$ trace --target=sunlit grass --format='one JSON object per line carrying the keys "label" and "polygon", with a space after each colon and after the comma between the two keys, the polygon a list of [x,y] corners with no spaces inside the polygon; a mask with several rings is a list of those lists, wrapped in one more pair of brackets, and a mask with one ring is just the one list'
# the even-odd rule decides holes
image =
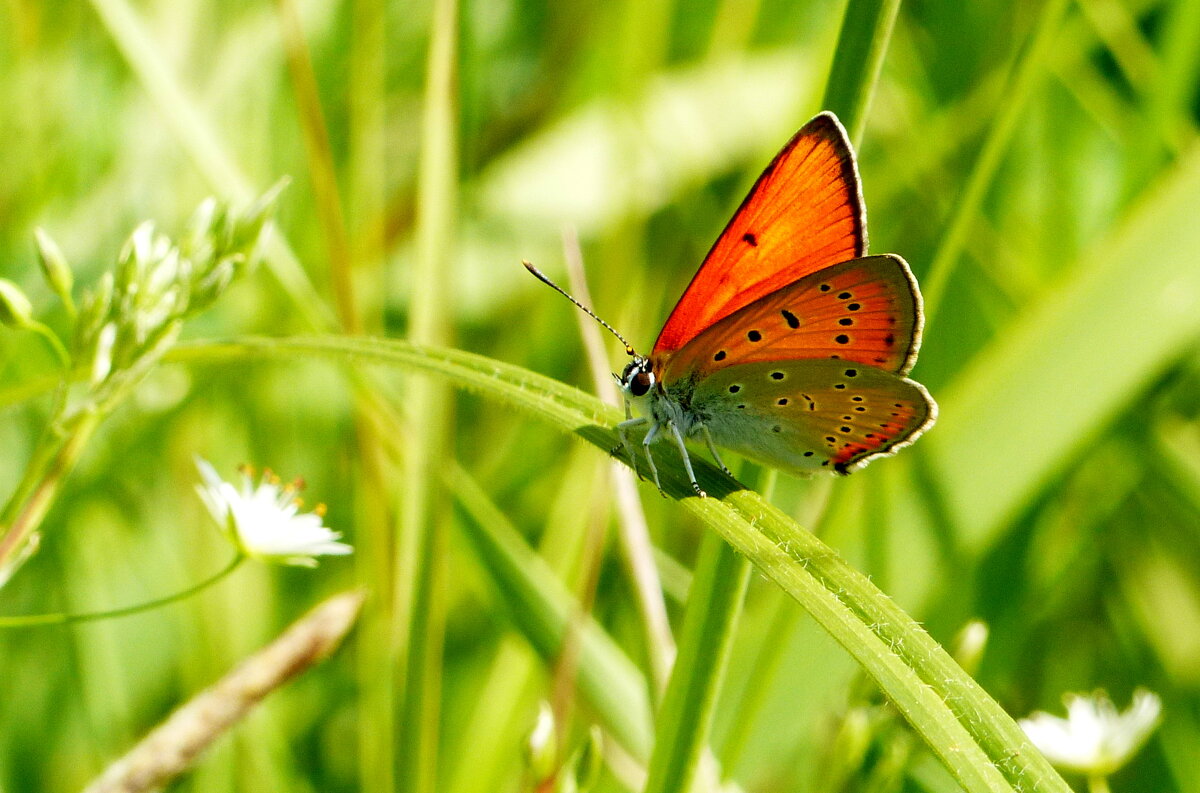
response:
{"label": "sunlit grass", "polygon": [[[992,715],[939,719],[951,668],[877,605],[864,574],[946,647],[971,618],[991,629],[974,677],[1010,716],[1060,708],[1063,693],[1107,688],[1121,706],[1140,685],[1163,696],[1163,725],[1111,789],[1188,791],[1200,770],[1200,422],[1197,88],[1200,83],[1200,4],[1190,0],[940,4],[853,1],[848,18],[877,22],[844,30],[841,7],[815,3],[414,4],[298,2],[46,3],[18,0],[0,10],[0,130],[7,147],[0,175],[0,273],[30,295],[38,320],[66,337],[71,318],[38,273],[33,228],[45,227],[74,267],[78,297],[112,262],[129,230],[148,217],[173,235],[205,195],[246,200],[289,175],[263,265],[183,329],[188,340],[94,427],[41,524],[41,548],[0,591],[0,615],[105,611],[181,591],[218,571],[229,554],[194,495],[193,455],[300,475],[357,552],[311,572],[247,566],[196,597],[143,614],[93,624],[0,632],[0,787],[9,792],[80,789],[165,716],[330,593],[365,588],[364,613],[347,649],[277,694],[208,752],[178,790],[535,790],[524,746],[544,699],[562,719],[552,764],[578,774],[590,726],[601,725],[609,747],[596,791],[639,790],[647,768],[681,767],[654,754],[653,735],[694,756],[672,718],[691,718],[652,682],[656,652],[615,526],[605,430],[619,414],[574,391],[544,391],[532,372],[590,391],[592,381],[571,309],[525,274],[521,258],[559,275],[564,223],[578,229],[595,308],[644,349],[759,169],[794,129],[829,102],[858,130],[872,253],[902,253],[930,294],[933,311],[916,375],[942,404],[940,423],[910,450],[843,480],[780,479],[771,500],[791,522],[746,493],[686,506],[639,486],[676,643],[688,617],[679,599],[715,526],[756,564],[735,626],[698,777],[752,790],[954,790],[945,762],[973,789],[1019,789],[1013,760],[988,742]],[[5,501],[20,485],[55,406],[56,356],[37,335],[0,327],[0,483]],[[343,329],[469,351],[467,358],[337,337]],[[811,529],[847,563],[803,542],[777,554],[795,524]],[[869,75],[881,53],[879,80],[850,85],[856,62]],[[917,730],[882,699],[871,676],[886,686]],[[962,742],[961,757],[937,760],[939,741]],[[690,604],[721,600],[703,583]],[[274,350],[260,338],[303,336]],[[720,629],[693,646],[720,649]],[[892,32],[880,51],[866,29]]]}

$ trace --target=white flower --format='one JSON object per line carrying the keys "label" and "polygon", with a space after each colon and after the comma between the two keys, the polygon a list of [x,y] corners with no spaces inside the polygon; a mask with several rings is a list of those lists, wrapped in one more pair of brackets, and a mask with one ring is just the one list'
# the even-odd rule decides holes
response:
{"label": "white flower", "polygon": [[320,555],[344,555],[353,552],[349,545],[337,541],[342,535],[322,525],[322,516],[314,512],[299,513],[300,503],[295,497],[295,486],[283,486],[273,477],[265,474],[256,486],[248,471],[242,471],[241,490],[221,479],[209,463],[197,457],[196,463],[203,480],[196,490],[219,526],[246,555],[277,563],[315,567],[317,563],[313,557]]}
{"label": "white flower", "polygon": [[1051,763],[1064,769],[1095,776],[1108,776],[1120,769],[1139,749],[1158,725],[1162,707],[1160,697],[1145,689],[1138,689],[1128,710],[1121,714],[1104,692],[1096,692],[1090,696],[1071,694],[1064,697],[1068,715],[1065,720],[1040,711],[1018,722],[1033,743]]}

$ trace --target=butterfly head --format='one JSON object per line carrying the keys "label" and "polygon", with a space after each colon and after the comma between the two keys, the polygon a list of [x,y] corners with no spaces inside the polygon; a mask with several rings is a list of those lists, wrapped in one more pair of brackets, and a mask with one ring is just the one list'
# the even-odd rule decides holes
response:
{"label": "butterfly head", "polygon": [[634,401],[645,397],[656,387],[657,379],[651,362],[648,357],[635,355],[631,361],[627,364],[622,373],[617,379],[627,399]]}

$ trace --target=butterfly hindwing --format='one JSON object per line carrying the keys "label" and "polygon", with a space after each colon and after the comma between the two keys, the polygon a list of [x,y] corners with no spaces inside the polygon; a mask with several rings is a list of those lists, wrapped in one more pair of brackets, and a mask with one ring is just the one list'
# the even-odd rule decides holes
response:
{"label": "butterfly hindwing", "polygon": [[836,360],[821,359],[749,363],[725,368],[703,378],[668,387],[668,394],[687,402],[692,412],[708,427],[716,443],[767,464],[792,472],[828,468],[844,473],[877,456],[889,454],[915,440],[936,420],[936,404],[921,385],[889,371]]}
{"label": "butterfly hindwing", "polygon": [[915,360],[921,336],[920,296],[914,278],[902,258],[890,254],[856,259],[823,269],[758,300],[711,326],[674,354],[663,357],[663,378],[667,381],[695,372],[706,374],[722,368],[753,362],[792,359],[829,359],[860,363],[905,375]]}
{"label": "butterfly hindwing", "polygon": [[800,129],[762,174],[709,253],[663,327],[652,351],[657,354],[678,350],[718,320],[808,274],[862,255],[866,249],[866,223],[856,164],[845,130],[831,113],[821,113]]}

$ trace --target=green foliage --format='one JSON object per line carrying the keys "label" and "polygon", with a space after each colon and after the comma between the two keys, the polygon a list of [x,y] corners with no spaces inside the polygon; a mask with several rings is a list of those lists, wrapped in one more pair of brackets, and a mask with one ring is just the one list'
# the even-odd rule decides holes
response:
{"label": "green foliage", "polygon": [[[696,648],[731,646],[723,682],[697,674],[714,727],[696,771],[701,788],[719,777],[747,790],[1056,789],[1005,717],[1061,708],[1062,694],[1107,688],[1120,706],[1142,685],[1163,696],[1163,724],[1111,789],[1191,791],[1200,775],[1200,223],[1200,1],[1092,0],[1076,3],[849,2],[848,29],[836,4],[789,2],[453,3],[309,2],[60,3],[17,0],[0,9],[0,136],[8,143],[0,179],[0,277],[10,326],[0,326],[0,483],[5,497],[37,492],[30,469],[62,474],[21,566],[0,590],[0,615],[106,611],[154,600],[209,578],[230,555],[194,495],[196,453],[226,472],[242,461],[301,477],[356,552],[311,572],[246,565],[193,599],[117,620],[0,632],[0,788],[15,793],[81,788],[178,704],[214,680],[326,594],[357,585],[369,595],[352,647],[268,699],[177,783],[175,790],[401,790],[531,791],[524,749],[543,700],[554,709],[560,789],[639,790],[663,735],[682,751],[679,696],[655,687],[652,659],[676,648],[647,626],[636,548],[605,453],[618,412],[560,383],[592,388],[573,309],[522,270],[523,257],[558,278],[563,223],[579,230],[595,309],[644,349],[760,167],[825,98],[855,120],[873,253],[900,252],[936,298],[916,373],[942,405],[940,422],[911,449],[842,480],[780,480],[770,505],[702,465],[709,501],[662,499],[644,482],[638,488],[662,576],[695,605],[723,597],[695,567],[702,534],[716,529],[755,565],[739,620],[721,611]],[[193,208],[210,194],[242,204],[288,175],[261,267],[232,284],[266,215],[232,226],[218,212],[186,230]],[[125,372],[88,425],[61,425],[60,339],[74,336],[75,397]],[[941,649],[973,618],[989,626],[973,685]],[[137,325],[165,295],[159,267],[199,261],[155,327]],[[114,251],[147,218],[178,246],[143,229],[114,271]],[[680,643],[690,614],[672,600],[665,608]],[[581,770],[597,749],[606,759],[598,780]],[[669,491],[687,493],[664,452]],[[624,353],[609,343],[605,366],[619,368]]]}

